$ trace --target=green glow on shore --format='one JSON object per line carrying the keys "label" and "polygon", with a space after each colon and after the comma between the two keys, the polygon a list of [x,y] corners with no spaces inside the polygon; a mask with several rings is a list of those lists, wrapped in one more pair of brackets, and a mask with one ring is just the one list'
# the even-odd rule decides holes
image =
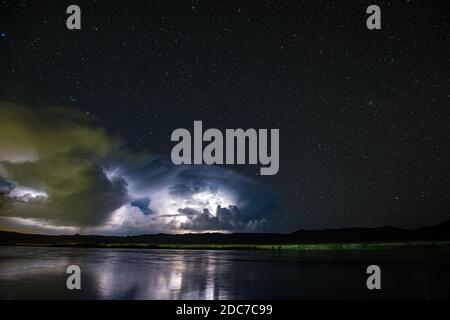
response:
{"label": "green glow on shore", "polygon": [[285,244],[196,244],[171,244],[149,243],[100,243],[96,244],[82,243],[63,243],[53,244],[53,246],[97,247],[102,248],[137,248],[160,249],[194,249],[217,250],[287,250],[310,251],[322,251],[345,250],[386,250],[412,248],[446,248],[450,249],[450,241],[417,241],[403,242],[377,242],[339,243],[307,243]]}

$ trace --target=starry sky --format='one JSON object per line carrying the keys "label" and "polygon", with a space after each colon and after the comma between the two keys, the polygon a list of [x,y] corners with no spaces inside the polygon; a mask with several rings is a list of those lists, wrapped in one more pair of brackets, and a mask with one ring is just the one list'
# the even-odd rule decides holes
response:
{"label": "starry sky", "polygon": [[[389,225],[410,228],[439,223],[450,218],[450,176],[449,5],[444,1],[115,1],[21,1],[0,1],[0,116],[3,140],[0,162],[0,187],[17,186],[14,197],[25,202],[52,202],[36,215],[16,204],[3,210],[0,228],[21,231],[36,227],[72,232],[71,226],[85,226],[106,234],[105,224],[126,225],[125,233],[166,232],[207,230],[288,232],[298,229]],[[280,128],[280,171],[274,176],[260,176],[258,165],[188,166],[177,167],[170,164],[171,134],[177,128],[193,129],[193,120],[202,120],[204,128]],[[61,181],[52,175],[42,175],[40,184],[30,178],[61,164],[61,171],[69,172],[88,160],[90,171],[74,178],[89,182],[94,174],[99,178],[89,190],[71,188],[60,195]],[[366,6],[375,3],[381,7],[382,30],[366,29]],[[66,30],[66,7],[74,3],[81,7],[81,30]],[[26,154],[10,144],[11,140],[37,151],[37,155]],[[13,163],[12,154],[26,158],[29,162]],[[101,212],[96,219],[90,218],[92,211]],[[69,126],[81,134],[66,133]],[[16,132],[29,132],[25,138]]]}

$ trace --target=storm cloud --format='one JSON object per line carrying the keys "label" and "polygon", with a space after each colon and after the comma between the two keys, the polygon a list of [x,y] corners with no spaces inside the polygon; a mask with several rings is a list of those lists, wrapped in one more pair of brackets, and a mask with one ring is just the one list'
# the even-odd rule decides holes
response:
{"label": "storm cloud", "polygon": [[[14,186],[13,190],[29,189],[44,193],[47,200],[39,206],[21,201],[9,201],[7,205],[0,208],[0,215],[5,216],[14,216],[24,218],[41,218],[49,220],[56,224],[86,226],[102,224],[111,212],[125,203],[127,199],[126,183],[122,178],[108,179],[102,168],[102,162],[119,150],[120,141],[108,135],[106,131],[99,127],[81,114],[70,109],[58,108],[35,108],[0,102],[0,177]],[[27,193],[32,196],[33,192]]]}
{"label": "storm cloud", "polygon": [[193,230],[223,231],[256,231],[258,227],[266,223],[265,219],[249,221],[241,215],[238,206],[230,205],[227,209],[218,205],[214,216],[207,208],[200,212],[186,207],[183,211],[189,213],[189,217],[188,222],[180,224],[182,229]]}
{"label": "storm cloud", "polygon": [[131,206],[139,208],[144,215],[147,215],[155,213],[150,209],[150,198],[146,197],[141,197],[143,198],[137,198],[132,200],[130,203]]}
{"label": "storm cloud", "polygon": [[212,230],[223,231],[256,231],[265,225],[266,217],[276,202],[271,193],[251,179],[225,168],[203,165],[173,165],[169,159],[159,155],[151,155],[147,152],[130,152],[120,138],[112,135],[102,128],[99,121],[74,110],[58,107],[28,107],[0,101],[0,223],[0,227],[13,228],[14,223],[18,224],[17,230],[29,226],[37,232],[54,233],[58,230],[71,232],[127,235],[158,232],[200,232]]}

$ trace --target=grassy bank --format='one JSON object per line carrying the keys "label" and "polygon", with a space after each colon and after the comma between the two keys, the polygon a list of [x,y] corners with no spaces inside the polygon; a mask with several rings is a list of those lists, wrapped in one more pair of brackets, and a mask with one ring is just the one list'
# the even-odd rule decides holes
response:
{"label": "grassy bank", "polygon": [[129,247],[146,248],[169,249],[198,249],[221,250],[227,249],[234,250],[297,250],[306,251],[310,250],[314,251],[339,250],[378,250],[406,248],[446,247],[450,249],[450,242],[442,241],[419,241],[415,242],[394,242],[372,243],[317,243],[289,244],[118,244],[104,244],[103,247]]}

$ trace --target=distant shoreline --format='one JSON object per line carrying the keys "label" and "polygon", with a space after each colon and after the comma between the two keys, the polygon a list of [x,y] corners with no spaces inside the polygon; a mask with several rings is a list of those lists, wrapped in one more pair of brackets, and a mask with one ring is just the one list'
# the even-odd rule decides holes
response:
{"label": "distant shoreline", "polygon": [[391,250],[419,248],[431,248],[450,249],[450,241],[393,241],[391,242],[351,242],[329,243],[308,243],[286,244],[222,244],[218,243],[204,244],[178,244],[174,243],[168,244],[142,243],[100,243],[96,244],[90,243],[20,243],[20,242],[4,244],[0,244],[0,246],[7,247],[15,247],[19,246],[34,247],[89,248],[129,249],[170,249],[193,250],[280,250],[303,251],[327,251],[344,250],[348,251],[353,250]]}
{"label": "distant shoreline", "polygon": [[219,233],[177,234],[153,234],[130,236],[73,235],[39,235],[0,231],[0,246],[25,246],[97,248],[154,249],[220,250],[295,250],[300,251],[377,250],[388,250],[414,248],[439,248],[450,249],[450,220],[437,225],[424,227],[412,230],[408,230],[391,227],[369,228],[353,228],[318,230],[299,230],[289,234],[263,233],[233,233],[229,234]]}

